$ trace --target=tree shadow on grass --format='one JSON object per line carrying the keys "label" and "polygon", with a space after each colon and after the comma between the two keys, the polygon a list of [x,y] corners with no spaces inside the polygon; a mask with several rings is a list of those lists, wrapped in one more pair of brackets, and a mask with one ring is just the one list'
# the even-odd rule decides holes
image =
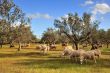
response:
{"label": "tree shadow on grass", "polygon": [[106,59],[108,58],[104,59],[99,59],[97,62],[96,66],[101,67],[110,68],[110,59]]}
{"label": "tree shadow on grass", "polygon": [[[51,69],[66,68],[71,68],[69,67],[74,68],[72,67],[77,68],[82,67],[86,67],[89,68],[87,67],[98,68],[110,68],[110,58],[106,58],[104,59],[102,58],[97,61],[97,65],[96,63],[95,65],[93,61],[88,61],[86,65],[86,63],[83,63],[81,66],[79,62],[74,62],[66,58],[67,59],[63,58],[62,58],[55,54],[49,55],[51,54],[46,54],[44,55],[43,53],[39,52],[32,52],[24,53],[20,52],[18,53],[14,53],[8,54],[0,53],[0,58],[4,58],[7,57],[12,58],[21,56],[24,57],[22,56],[27,57],[29,57],[29,59],[21,59],[17,61],[15,61],[17,62],[13,64],[16,65],[22,65],[28,67],[37,68],[35,67],[40,68],[47,68]],[[108,52],[107,56],[110,56]],[[33,57],[34,57],[34,59],[30,58]],[[44,60],[45,55],[46,57]],[[41,59],[38,59],[39,58]]]}
{"label": "tree shadow on grass", "polygon": [[103,55],[110,55],[110,52],[102,52]]}
{"label": "tree shadow on grass", "polygon": [[16,63],[13,64],[17,65],[21,65],[32,68],[47,68],[52,69],[67,68],[79,68],[86,67],[86,68],[90,67],[95,69],[96,68],[110,68],[110,59],[102,59],[97,62],[97,64],[94,64],[93,60],[92,62],[90,61],[86,63],[88,64],[84,63],[81,65],[80,66],[79,62],[73,62],[69,59],[59,58],[51,58],[53,59],[49,58],[51,59],[25,59]]}
{"label": "tree shadow on grass", "polygon": [[[16,65],[23,65],[27,67],[27,66],[33,68],[46,68],[53,69],[66,68],[72,67],[72,63],[71,60],[67,59],[61,59],[63,58],[57,59],[53,58],[55,59],[51,58],[53,59],[28,59],[21,61],[18,63],[13,63]],[[74,64],[75,66],[75,63]],[[77,64],[76,65],[77,67]]]}
{"label": "tree shadow on grass", "polygon": [[19,52],[17,53],[7,53],[9,54],[4,53],[0,53],[0,58],[10,57],[14,58],[12,57],[18,57],[22,56],[25,57],[23,56],[28,57],[38,57],[47,56],[49,54],[40,53],[42,52],[33,52],[25,53]]}

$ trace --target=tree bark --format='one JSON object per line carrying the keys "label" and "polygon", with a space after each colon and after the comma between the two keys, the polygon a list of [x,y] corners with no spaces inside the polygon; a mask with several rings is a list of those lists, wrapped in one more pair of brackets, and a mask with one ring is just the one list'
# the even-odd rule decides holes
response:
{"label": "tree bark", "polygon": [[109,43],[107,43],[107,48],[109,48]]}
{"label": "tree bark", "polygon": [[14,47],[13,41],[10,41],[9,45],[10,43],[10,48]]}
{"label": "tree bark", "polygon": [[0,46],[2,49],[3,45],[3,40],[0,40]]}
{"label": "tree bark", "polygon": [[75,48],[74,42],[72,45],[73,48]]}
{"label": "tree bark", "polygon": [[94,50],[94,46],[95,45],[91,44],[92,48],[91,46],[91,50]]}
{"label": "tree bark", "polygon": [[80,49],[79,48],[78,44],[79,43],[75,42],[74,43],[76,50]]}
{"label": "tree bark", "polygon": [[1,49],[2,47],[2,42],[0,45]]}
{"label": "tree bark", "polygon": [[22,50],[21,49],[21,42],[19,42],[19,46],[18,51]]}

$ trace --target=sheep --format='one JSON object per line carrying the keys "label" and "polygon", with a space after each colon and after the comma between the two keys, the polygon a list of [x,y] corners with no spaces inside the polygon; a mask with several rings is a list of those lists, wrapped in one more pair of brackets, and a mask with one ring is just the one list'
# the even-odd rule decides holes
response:
{"label": "sheep", "polygon": [[92,44],[91,50],[98,49],[98,45],[96,44]]}
{"label": "sheep", "polygon": [[26,47],[30,47],[30,44],[26,44]]}
{"label": "sheep", "polygon": [[69,56],[72,52],[73,51],[75,50],[71,47],[73,46],[65,46],[64,49],[63,53],[62,51],[62,56]]}
{"label": "sheep", "polygon": [[95,50],[90,50],[94,52],[95,56],[97,56],[99,58],[101,55],[101,51],[98,49],[93,49]]}
{"label": "sheep", "polygon": [[52,44],[50,46],[50,50],[56,49],[56,45]]}
{"label": "sheep", "polygon": [[39,49],[41,50],[39,51],[43,51],[44,55],[48,50],[49,52],[50,47],[49,46],[44,44],[45,45],[40,45],[36,48]]}
{"label": "sheep", "polygon": [[9,46],[11,47],[9,48],[15,47],[13,44]]}
{"label": "sheep", "polygon": [[38,50],[42,48],[42,46],[41,45],[37,45],[36,48],[37,50],[38,48]]}
{"label": "sheep", "polygon": [[62,43],[62,46],[67,46],[67,43]]}
{"label": "sheep", "polygon": [[83,55],[84,52],[86,52],[82,49],[80,49],[76,50],[72,51],[72,52],[69,56],[70,59],[73,59],[74,58],[76,62],[78,57],[79,58],[82,54]]}
{"label": "sheep", "polygon": [[95,49],[93,50],[87,51],[80,56],[80,61],[81,65],[84,59],[87,63],[87,59],[95,60],[94,61],[96,64],[96,57],[94,56],[97,56],[99,58],[101,55],[101,51],[99,49]]}
{"label": "sheep", "polygon": [[87,62],[87,59],[94,60],[95,64],[96,62],[95,53],[92,51],[87,51],[83,53],[80,57],[80,64],[82,64],[84,60]]}

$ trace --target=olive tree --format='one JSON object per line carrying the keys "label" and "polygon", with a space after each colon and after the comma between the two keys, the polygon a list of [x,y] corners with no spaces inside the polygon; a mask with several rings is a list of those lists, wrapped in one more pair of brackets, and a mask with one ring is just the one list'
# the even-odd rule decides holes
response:
{"label": "olive tree", "polygon": [[[1,31],[1,33],[5,33],[5,35],[7,35],[7,38],[10,44],[10,47],[13,41],[13,38],[12,35],[13,35],[13,27],[15,23],[19,21],[23,13],[22,10],[17,5],[14,4],[13,0],[2,0],[0,1],[0,18],[1,18],[1,20],[4,20],[5,21],[5,24],[1,23],[3,25],[1,26],[4,30]],[[6,25],[7,28],[4,29],[4,27],[2,27],[2,26],[5,26]],[[6,32],[4,32],[4,30],[7,30],[7,33]],[[1,36],[3,35],[1,34]],[[7,24],[7,25],[6,24]],[[3,40],[3,39],[2,40]]]}
{"label": "olive tree", "polygon": [[53,30],[55,29],[49,28],[48,27],[47,31],[44,32],[42,38],[41,37],[41,42],[48,43],[49,44],[53,44],[57,42],[58,40],[58,36],[57,31]]}
{"label": "olive tree", "polygon": [[106,32],[106,35],[105,42],[107,46],[107,48],[109,48],[110,38],[110,30],[109,28]]}
{"label": "olive tree", "polygon": [[60,21],[59,19],[55,19],[54,22],[55,27],[60,29],[60,31],[68,37],[73,44],[74,45],[75,45],[77,51],[79,49],[78,44],[82,41],[84,41],[90,39],[92,32],[91,31],[96,24],[92,23],[91,20],[91,15],[86,13],[84,13],[82,17],[79,17],[77,13],[74,14],[70,13],[69,12],[68,17],[61,17]]}

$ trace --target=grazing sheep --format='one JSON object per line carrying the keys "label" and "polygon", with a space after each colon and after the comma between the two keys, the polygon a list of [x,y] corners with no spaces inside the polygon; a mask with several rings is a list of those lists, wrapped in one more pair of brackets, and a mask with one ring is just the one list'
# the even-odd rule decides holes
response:
{"label": "grazing sheep", "polygon": [[10,48],[15,47],[14,45],[10,45]]}
{"label": "grazing sheep", "polygon": [[66,41],[65,43],[62,43],[62,46],[67,46],[68,45]]}
{"label": "grazing sheep", "polygon": [[26,47],[30,47],[30,44],[26,44]]}
{"label": "grazing sheep", "polygon": [[98,49],[98,45],[97,44],[93,44],[91,50]]}
{"label": "grazing sheep", "polygon": [[45,45],[40,45],[36,48],[39,49],[41,49],[39,50],[44,52],[42,53],[47,53],[45,52],[49,51],[50,47],[44,44]]}
{"label": "grazing sheep", "polygon": [[84,54],[80,56],[80,64],[82,64],[84,60],[87,62],[87,59],[94,60],[95,64],[96,62],[96,60],[95,55],[93,51],[85,51],[87,52],[83,53]]}
{"label": "grazing sheep", "polygon": [[72,52],[69,57],[71,59],[75,59],[75,61],[77,61],[77,57],[78,58],[83,55],[83,54],[85,51],[81,49],[77,50],[72,51]]}
{"label": "grazing sheep", "polygon": [[23,47],[27,47],[26,43],[22,43],[21,45],[22,49]]}
{"label": "grazing sheep", "polygon": [[50,44],[50,50],[52,50],[56,49],[56,45],[52,44],[51,46]]}
{"label": "grazing sheep", "polygon": [[73,46],[66,46],[65,45],[64,50],[62,54],[62,56],[67,56],[71,54],[73,50],[74,51],[75,50],[71,47]]}
{"label": "grazing sheep", "polygon": [[38,50],[42,48],[42,46],[41,45],[37,45],[36,48],[37,50],[38,48]]}
{"label": "grazing sheep", "polygon": [[94,52],[95,56],[97,56],[99,58],[101,55],[101,51],[98,49],[93,49],[95,50],[90,50]]}

